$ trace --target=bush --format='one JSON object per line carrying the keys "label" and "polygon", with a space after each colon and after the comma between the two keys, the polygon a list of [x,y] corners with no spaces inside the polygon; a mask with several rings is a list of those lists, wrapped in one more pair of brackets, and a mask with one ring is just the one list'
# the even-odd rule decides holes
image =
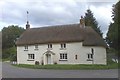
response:
{"label": "bush", "polygon": [[54,64],[57,64],[57,62],[54,62]]}
{"label": "bush", "polygon": [[35,61],[35,65],[39,65],[39,61]]}
{"label": "bush", "polygon": [[10,47],[12,48],[3,49],[2,59],[8,59],[12,61],[16,61],[17,59],[17,54],[16,47]]}

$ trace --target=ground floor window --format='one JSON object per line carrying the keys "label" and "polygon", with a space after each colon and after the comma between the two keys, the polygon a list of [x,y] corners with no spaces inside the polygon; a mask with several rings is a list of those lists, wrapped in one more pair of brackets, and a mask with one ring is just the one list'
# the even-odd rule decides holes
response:
{"label": "ground floor window", "polygon": [[35,55],[33,54],[28,54],[28,59],[35,59]]}
{"label": "ground floor window", "polygon": [[75,55],[75,59],[77,60],[77,55]]}
{"label": "ground floor window", "polygon": [[67,58],[67,53],[60,53],[60,59],[62,60],[66,60]]}
{"label": "ground floor window", "polygon": [[93,54],[87,54],[88,58],[87,60],[93,60]]}

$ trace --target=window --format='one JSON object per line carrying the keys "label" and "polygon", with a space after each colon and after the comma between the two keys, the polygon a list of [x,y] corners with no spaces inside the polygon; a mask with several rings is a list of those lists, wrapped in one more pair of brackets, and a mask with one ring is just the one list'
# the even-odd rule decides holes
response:
{"label": "window", "polygon": [[60,53],[60,60],[67,60],[67,53]]}
{"label": "window", "polygon": [[88,56],[88,60],[93,60],[93,54],[89,53],[91,54],[87,54]]}
{"label": "window", "polygon": [[36,58],[35,57],[34,54],[28,54],[28,60],[32,60]]}
{"label": "window", "polygon": [[75,55],[75,59],[77,60],[77,55]]}
{"label": "window", "polygon": [[35,50],[38,50],[38,45],[35,45]]}
{"label": "window", "polygon": [[66,48],[66,44],[64,43],[65,44],[61,44],[61,49],[65,49]]}
{"label": "window", "polygon": [[28,51],[28,46],[24,46],[25,50],[23,51]]}
{"label": "window", "polygon": [[48,44],[48,48],[52,48],[52,44]]}

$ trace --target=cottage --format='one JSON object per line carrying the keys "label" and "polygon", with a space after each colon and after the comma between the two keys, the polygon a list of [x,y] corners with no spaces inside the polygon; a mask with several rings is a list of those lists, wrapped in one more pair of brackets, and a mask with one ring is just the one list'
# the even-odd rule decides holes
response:
{"label": "cottage", "polygon": [[40,65],[42,64],[46,65],[47,64],[106,64],[106,50],[107,46],[103,39],[90,27],[84,25],[84,22],[81,18],[79,24],[76,24],[60,25],[44,27],[36,28],[30,28],[29,22],[27,22],[26,28],[27,28],[26,30],[20,37],[16,42],[17,48],[17,63],[20,64],[35,64],[37,61]]}

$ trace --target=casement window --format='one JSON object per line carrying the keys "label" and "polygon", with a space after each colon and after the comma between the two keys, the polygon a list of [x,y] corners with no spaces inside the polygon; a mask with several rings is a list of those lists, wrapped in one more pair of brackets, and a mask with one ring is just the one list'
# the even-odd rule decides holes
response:
{"label": "casement window", "polygon": [[66,49],[66,44],[64,43],[65,44],[61,44],[61,49]]}
{"label": "casement window", "polygon": [[48,44],[48,48],[52,48],[52,44]]}
{"label": "casement window", "polygon": [[24,46],[24,51],[28,51],[28,46],[26,46],[28,45]]}
{"label": "casement window", "polygon": [[38,45],[35,45],[35,50],[38,50]]}
{"label": "casement window", "polygon": [[33,54],[28,54],[28,60],[34,60],[35,59],[35,55]]}
{"label": "casement window", "polygon": [[75,55],[75,56],[76,61],[78,56],[76,55]]}
{"label": "casement window", "polygon": [[60,60],[67,60],[67,53],[60,53]]}
{"label": "casement window", "polygon": [[94,50],[92,47],[89,54],[88,55],[87,53],[88,59],[86,60],[91,61],[93,60]]}
{"label": "casement window", "polygon": [[89,53],[88,55],[87,53],[88,59],[86,60],[90,61],[88,60],[93,60],[93,54]]}

